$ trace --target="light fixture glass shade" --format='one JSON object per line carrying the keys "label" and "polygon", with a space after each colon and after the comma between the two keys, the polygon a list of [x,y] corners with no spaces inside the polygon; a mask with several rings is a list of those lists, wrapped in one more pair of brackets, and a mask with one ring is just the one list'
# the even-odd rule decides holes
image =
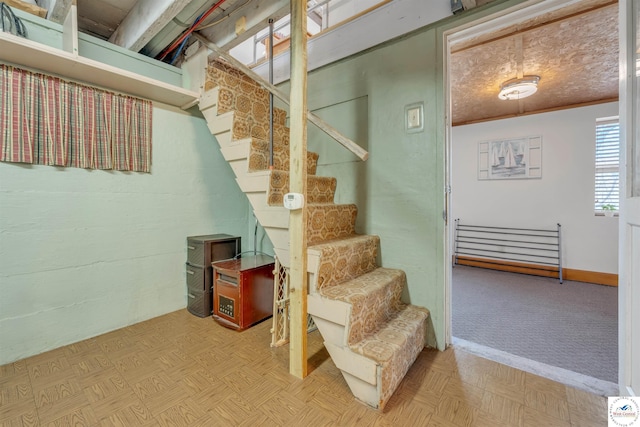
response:
{"label": "light fixture glass shade", "polygon": [[498,97],[503,100],[518,100],[532,95],[537,91],[537,87],[540,77],[538,76],[525,76],[522,78],[516,78],[503,82],[500,87],[501,88]]}

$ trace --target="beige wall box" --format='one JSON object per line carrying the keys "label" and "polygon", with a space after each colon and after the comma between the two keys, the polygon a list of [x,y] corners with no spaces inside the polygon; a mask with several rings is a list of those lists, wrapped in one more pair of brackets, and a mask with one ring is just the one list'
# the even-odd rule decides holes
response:
{"label": "beige wall box", "polygon": [[423,131],[424,127],[424,103],[415,103],[405,106],[405,128],[407,133],[415,133]]}

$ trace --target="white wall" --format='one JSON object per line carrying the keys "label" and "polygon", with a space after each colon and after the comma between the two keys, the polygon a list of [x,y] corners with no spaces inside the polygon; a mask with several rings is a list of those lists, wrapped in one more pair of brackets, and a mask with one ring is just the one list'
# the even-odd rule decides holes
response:
{"label": "white wall", "polygon": [[[308,40],[308,70],[314,70],[331,63],[348,57],[382,43],[438,21],[452,15],[450,3],[448,0],[395,0],[351,21],[348,25],[344,25]],[[274,70],[273,79],[275,83],[280,83],[289,79],[290,67],[290,53],[288,50],[279,55],[274,56],[273,65]],[[252,70],[266,79],[268,76],[268,61],[256,67]]]}
{"label": "white wall", "polygon": [[[563,263],[566,268],[617,274],[618,219],[594,215],[594,187],[595,119],[618,115],[618,103],[607,103],[598,105],[456,127],[452,131],[452,218],[460,218],[464,223],[486,225],[500,225],[522,227],[554,227],[556,223],[562,224],[563,242]],[[477,177],[478,161],[478,142],[498,139],[523,137],[542,134],[542,179],[478,181]]]}
{"label": "white wall", "polygon": [[215,140],[209,132],[203,119],[170,107],[154,105],[152,170],[150,174],[0,163],[0,365],[182,308],[186,306],[185,265],[187,236],[222,232],[242,236],[243,247],[248,243],[249,206],[246,198],[235,183],[231,169],[223,159]]}

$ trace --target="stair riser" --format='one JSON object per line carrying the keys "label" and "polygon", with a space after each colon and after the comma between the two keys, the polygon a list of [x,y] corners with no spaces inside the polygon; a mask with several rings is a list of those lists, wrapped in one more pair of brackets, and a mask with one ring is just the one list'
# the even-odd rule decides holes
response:
{"label": "stair riser", "polygon": [[337,346],[341,346],[341,342],[343,341],[345,332],[344,326],[339,325],[334,323],[315,315],[312,315],[312,319],[320,332],[325,342],[326,343],[330,343]]}
{"label": "stair riser", "polygon": [[211,120],[207,121],[209,129],[214,136],[218,137],[218,135],[228,132],[232,129],[234,117],[234,113],[225,113],[225,114],[217,116]]}
{"label": "stair riser", "polygon": [[352,375],[345,371],[342,371],[343,376],[349,387],[353,395],[361,402],[375,409],[380,409],[380,404],[379,400],[380,392],[378,385],[372,385]]}
{"label": "stair riser", "polygon": [[254,193],[246,193],[246,195],[250,203],[254,209],[262,209],[267,206],[268,206],[266,202],[267,196],[267,192],[256,192]]}
{"label": "stair riser", "polygon": [[244,159],[248,159],[250,151],[250,140],[242,140],[240,141],[236,141],[232,144],[221,148],[221,151],[226,161],[240,160]]}
{"label": "stair riser", "polygon": [[269,178],[267,174],[260,175],[256,176],[255,174],[249,175],[245,173],[241,172],[238,176],[237,181],[242,191],[246,193],[255,192],[262,192],[266,193],[268,190],[269,182]]}
{"label": "stair riser", "polygon": [[375,387],[379,383],[378,378],[378,365],[372,360],[354,353],[347,348],[337,346],[325,341],[324,343],[334,362],[337,368],[344,372],[348,373]]}
{"label": "stair riser", "polygon": [[[330,322],[343,328],[348,325],[351,312],[351,304],[341,301],[325,298],[316,293],[317,294],[309,294],[307,303],[308,309],[308,313],[320,319]],[[343,336],[341,341],[330,341],[337,345],[345,345],[347,344]]]}
{"label": "stair riser", "polygon": [[218,94],[219,92],[218,87],[210,90],[205,91],[200,98],[199,104],[199,108],[202,110],[210,109],[215,107],[217,110]]}
{"label": "stair riser", "polygon": [[289,233],[288,229],[264,227],[266,232],[274,247],[281,248],[289,248]]}
{"label": "stair riser", "polygon": [[232,144],[232,138],[231,131],[229,130],[227,131],[221,132],[214,135],[218,144],[221,148],[224,147],[228,146]]}
{"label": "stair riser", "polygon": [[237,178],[241,178],[245,176],[246,175],[247,165],[247,160],[245,159],[240,159],[242,160],[238,160],[230,161],[228,162]]}
{"label": "stair riser", "polygon": [[203,115],[207,123],[210,123],[216,120],[218,116],[217,106],[214,103],[214,105],[206,109],[201,107],[201,112]]}
{"label": "stair riser", "polygon": [[255,209],[254,213],[259,222],[263,227],[282,228],[288,230],[289,224],[289,211],[284,208],[275,208],[268,210],[261,210]]}

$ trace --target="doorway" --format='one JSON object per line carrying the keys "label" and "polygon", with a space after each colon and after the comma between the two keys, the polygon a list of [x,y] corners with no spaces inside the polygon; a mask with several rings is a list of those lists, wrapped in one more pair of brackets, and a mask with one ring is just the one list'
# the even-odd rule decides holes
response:
{"label": "doorway", "polygon": [[[577,195],[567,191],[554,195],[552,190],[543,188],[562,178],[570,179],[576,175],[560,167],[557,162],[577,148],[565,149],[556,156],[547,156],[565,140],[575,138],[589,141],[596,118],[602,115],[617,115],[618,106],[616,100],[590,105],[575,105],[580,108],[562,109],[531,115],[526,102],[515,101],[516,111],[499,117],[482,117],[478,120],[455,121],[455,114],[459,106],[451,91],[456,79],[451,73],[452,55],[455,46],[462,46],[467,49],[482,38],[499,40],[508,49],[513,46],[511,54],[513,62],[508,71],[522,77],[531,67],[530,58],[524,58],[522,46],[528,43],[526,34],[507,41],[506,32],[498,36],[491,36],[494,31],[516,26],[535,17],[552,16],[559,23],[558,11],[569,4],[579,6],[581,2],[548,1],[544,2],[529,2],[507,11],[490,20],[486,19],[474,26],[445,34],[446,51],[445,56],[448,105],[451,112],[448,131],[448,181],[453,191],[449,195],[449,220],[448,241],[451,255],[454,241],[453,219],[474,209],[474,220],[480,221],[482,225],[530,226],[536,228],[552,225],[557,221],[569,224],[568,236],[575,242],[576,230],[590,229],[596,223],[617,237],[617,220],[606,223],[587,206],[587,212],[577,213],[567,210],[557,215],[552,211],[566,199]],[[530,136],[542,133],[542,149],[545,154],[542,158],[542,176],[524,180],[515,179],[488,181],[480,179],[477,171],[481,169],[478,142]],[[456,331],[451,329],[453,322],[456,272],[450,255],[448,259],[448,339],[455,344]],[[544,135],[544,129],[562,129],[562,124],[571,123],[581,134],[577,136],[558,131],[555,135]],[[503,107],[496,91],[487,110],[491,112]],[[464,170],[469,174],[467,181],[456,181],[456,170]],[[466,77],[486,75],[471,67],[465,67]],[[585,378],[564,378],[556,376],[552,379],[572,384]],[[611,394],[615,378],[602,386]],[[542,75],[541,82],[548,82],[550,87],[554,80],[552,76]],[[535,191],[541,191],[547,198],[534,198]],[[467,145],[463,150],[457,150],[461,138]],[[617,272],[617,258],[608,261]],[[617,240],[608,243],[617,253]],[[474,65],[479,62],[479,55],[471,55]],[[592,172],[587,171],[586,182],[593,179]],[[575,260],[577,249],[570,249],[570,253]],[[466,193],[470,199],[463,203],[461,198]],[[517,194],[505,197],[505,190]],[[582,221],[591,226],[576,224]],[[485,91],[484,86],[474,90]],[[585,183],[585,176],[581,176],[581,181]],[[508,275],[514,273],[490,273]],[[524,363],[516,358],[515,363]],[[510,278],[516,282],[521,278]],[[526,370],[527,366],[516,366]],[[498,313],[488,313],[494,317]],[[545,41],[538,40],[542,46]]]}

